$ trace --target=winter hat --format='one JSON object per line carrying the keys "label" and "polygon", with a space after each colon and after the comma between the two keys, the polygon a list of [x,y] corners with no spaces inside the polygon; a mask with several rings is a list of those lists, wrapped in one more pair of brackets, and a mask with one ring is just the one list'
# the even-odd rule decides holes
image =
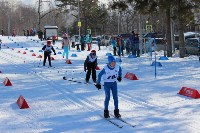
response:
{"label": "winter hat", "polygon": [[92,50],[91,53],[96,53],[96,51],[94,50]]}
{"label": "winter hat", "polygon": [[47,44],[51,44],[51,40],[47,40]]}
{"label": "winter hat", "polygon": [[108,63],[110,64],[112,62],[116,62],[116,58],[115,60],[114,56],[110,55],[109,57],[108,55]]}

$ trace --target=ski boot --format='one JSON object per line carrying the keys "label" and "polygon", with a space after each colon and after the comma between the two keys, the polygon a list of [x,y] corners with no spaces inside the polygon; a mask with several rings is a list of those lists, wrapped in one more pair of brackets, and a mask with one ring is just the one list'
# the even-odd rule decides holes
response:
{"label": "ski boot", "polygon": [[115,117],[117,118],[121,118],[121,115],[119,113],[119,109],[115,109],[114,112]]}
{"label": "ski boot", "polygon": [[109,111],[108,110],[104,110],[104,118],[110,118],[109,113]]}

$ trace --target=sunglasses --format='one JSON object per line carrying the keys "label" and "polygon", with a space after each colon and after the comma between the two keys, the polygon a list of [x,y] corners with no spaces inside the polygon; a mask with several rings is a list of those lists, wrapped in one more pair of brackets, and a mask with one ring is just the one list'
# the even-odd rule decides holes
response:
{"label": "sunglasses", "polygon": [[96,55],[96,53],[91,53],[91,55]]}

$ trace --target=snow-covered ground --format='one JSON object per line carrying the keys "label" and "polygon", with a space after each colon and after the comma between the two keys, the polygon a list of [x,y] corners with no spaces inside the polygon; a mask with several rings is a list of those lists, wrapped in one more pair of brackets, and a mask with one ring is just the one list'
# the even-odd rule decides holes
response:
{"label": "snow-covered ground", "polygon": [[[122,82],[118,83],[119,107],[122,118],[133,125],[136,124],[134,128],[120,121],[114,119],[112,120],[124,127],[120,129],[99,116],[101,114],[103,114],[104,97],[104,93],[103,89],[97,90],[93,84],[87,85],[69,81],[71,79],[84,82],[85,76],[83,69],[83,64],[86,57],[89,53],[89,51],[78,52],[72,48],[69,55],[77,54],[77,57],[70,57],[72,64],[66,64],[61,54],[51,55],[56,59],[52,61],[52,68],[42,66],[43,59],[36,57],[44,54],[39,51],[45,43],[38,40],[37,37],[25,37],[19,36],[11,38],[0,36],[3,43],[0,52],[0,78],[1,82],[0,87],[0,133],[58,133],[65,132],[82,133],[99,132],[142,133],[172,133],[176,132],[189,133],[196,133],[200,132],[200,100],[191,98],[177,94],[182,87],[185,86],[199,90],[200,82],[200,73],[198,57],[194,56],[183,58],[173,57],[168,60],[159,60],[163,67],[157,67],[157,76],[155,79],[155,67],[150,65],[151,61],[147,54],[143,54],[140,58],[132,58],[122,57],[122,61],[121,65],[123,72],[123,76],[128,72],[135,74],[139,80],[131,80],[123,78]],[[111,48],[102,47],[102,51],[97,51],[99,68],[102,68],[107,62],[107,58],[106,53],[112,53]],[[24,96],[30,108],[20,110],[16,102],[20,95]],[[55,48],[56,53],[63,52],[60,42],[56,42]],[[7,76],[14,86],[4,86],[3,82]],[[110,112],[113,113],[113,100],[111,97],[109,108]],[[157,58],[161,57],[163,53],[158,53]],[[69,80],[62,80],[63,76]],[[37,56],[31,56],[34,52]],[[95,45],[93,49],[98,49]],[[22,54],[25,50],[26,54]]]}

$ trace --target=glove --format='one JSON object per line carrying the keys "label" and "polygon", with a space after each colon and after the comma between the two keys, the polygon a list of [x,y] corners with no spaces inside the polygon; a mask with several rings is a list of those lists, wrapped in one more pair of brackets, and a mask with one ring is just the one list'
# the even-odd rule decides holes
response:
{"label": "glove", "polygon": [[65,46],[62,46],[62,50],[64,47]]}
{"label": "glove", "polygon": [[53,54],[56,55],[56,53]]}
{"label": "glove", "polygon": [[84,69],[85,73],[87,69],[85,67]]}
{"label": "glove", "polygon": [[120,82],[121,82],[122,78],[123,77],[118,76],[117,80]]}
{"label": "glove", "polygon": [[95,85],[98,90],[101,89],[101,85],[98,83]]}

